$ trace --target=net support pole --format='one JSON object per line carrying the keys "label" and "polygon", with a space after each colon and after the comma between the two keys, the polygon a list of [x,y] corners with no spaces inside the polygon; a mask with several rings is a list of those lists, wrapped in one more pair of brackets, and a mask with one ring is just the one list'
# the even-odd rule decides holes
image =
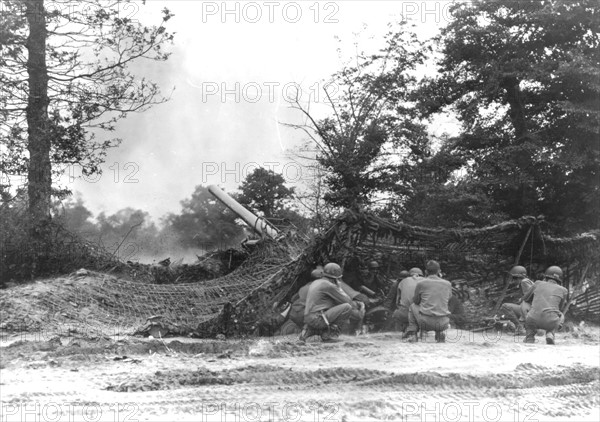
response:
{"label": "net support pole", "polygon": [[[533,224],[529,226],[526,236],[521,245],[516,257],[513,265],[518,265],[525,246],[532,232]],[[507,292],[510,281],[506,279],[506,274],[505,276],[505,281],[503,290],[494,308],[494,314],[496,314],[500,308],[505,297]]]}

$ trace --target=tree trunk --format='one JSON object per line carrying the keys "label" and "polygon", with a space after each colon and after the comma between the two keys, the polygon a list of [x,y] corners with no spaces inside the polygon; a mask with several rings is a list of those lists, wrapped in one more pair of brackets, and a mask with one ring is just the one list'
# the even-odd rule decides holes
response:
{"label": "tree trunk", "polygon": [[29,154],[28,185],[29,213],[34,227],[40,227],[50,216],[51,185],[50,140],[49,129],[48,106],[49,102],[48,93],[48,75],[46,61],[46,41],[47,35],[44,6],[44,0],[29,0],[25,2],[27,19],[29,27],[29,34],[26,45],[28,52],[27,67],[29,91],[26,113],[28,128],[28,150]]}
{"label": "tree trunk", "polygon": [[524,109],[521,97],[521,92],[519,86],[520,82],[515,76],[506,76],[502,82],[503,87],[507,93],[507,100],[510,107],[509,112],[509,116],[515,130],[516,139],[518,140],[527,135],[527,130]]}
{"label": "tree trunk", "polygon": [[[518,78],[514,76],[506,76],[502,81],[502,86],[506,90],[509,107],[508,113],[515,132],[515,138],[518,144],[527,140],[528,136],[528,132],[524,106],[521,96],[521,91],[519,86],[520,82]],[[535,205],[537,197],[534,187],[529,184],[521,180],[517,180],[517,192],[518,198],[514,198],[518,201],[516,217],[526,215],[536,215]],[[520,172],[525,174],[532,164],[531,156],[523,153],[514,158]]]}

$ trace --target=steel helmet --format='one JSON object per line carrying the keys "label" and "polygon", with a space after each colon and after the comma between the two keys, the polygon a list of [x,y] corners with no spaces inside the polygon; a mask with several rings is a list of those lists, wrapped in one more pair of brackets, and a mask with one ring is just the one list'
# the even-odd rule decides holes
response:
{"label": "steel helmet", "polygon": [[400,280],[404,279],[408,277],[410,277],[411,274],[408,271],[404,270],[399,273],[399,278]]}
{"label": "steel helmet", "polygon": [[525,267],[516,265],[518,266],[513,266],[509,272],[511,276],[518,278],[523,278],[527,277],[527,273]]}
{"label": "steel helmet", "polygon": [[551,266],[546,269],[544,275],[547,279],[548,278],[552,279],[561,283],[563,275],[563,272],[561,268],[557,266]]}
{"label": "steel helmet", "polygon": [[372,269],[379,268],[379,264],[378,262],[374,260],[374,261],[369,262],[368,267],[370,269]]}
{"label": "steel helmet", "polygon": [[311,272],[311,278],[315,280],[323,277],[323,273],[324,271],[322,267],[318,267]]}
{"label": "steel helmet", "polygon": [[421,269],[417,267],[414,267],[409,270],[409,274],[413,276],[416,275],[423,276],[423,273]]}
{"label": "steel helmet", "polygon": [[338,279],[342,277],[342,270],[340,266],[338,264],[334,263],[329,263],[327,264],[326,264],[323,270],[323,276],[331,278]]}

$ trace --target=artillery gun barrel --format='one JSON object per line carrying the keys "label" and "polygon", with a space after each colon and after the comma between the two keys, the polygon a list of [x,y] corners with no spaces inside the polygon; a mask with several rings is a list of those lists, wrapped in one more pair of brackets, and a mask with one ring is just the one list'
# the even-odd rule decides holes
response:
{"label": "artillery gun barrel", "polygon": [[209,192],[236,214],[260,235],[265,235],[274,239],[279,235],[279,231],[267,221],[263,218],[258,217],[239,203],[233,198],[215,185],[210,185],[208,188]]}

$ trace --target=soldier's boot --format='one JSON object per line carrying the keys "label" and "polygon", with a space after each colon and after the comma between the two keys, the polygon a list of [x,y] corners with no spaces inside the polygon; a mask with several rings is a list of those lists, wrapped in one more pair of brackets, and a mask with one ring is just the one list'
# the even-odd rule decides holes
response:
{"label": "soldier's boot", "polygon": [[417,332],[413,331],[406,331],[402,336],[402,340],[405,340],[409,342],[417,342],[418,340]]}
{"label": "soldier's boot", "polygon": [[524,342],[527,343],[535,343],[535,337],[537,329],[533,328],[526,327],[526,330]]}
{"label": "soldier's boot", "polygon": [[303,343],[306,342],[307,338],[308,338],[318,333],[310,327],[306,324],[305,323],[298,339],[298,341]]}
{"label": "soldier's boot", "polygon": [[510,311],[505,311],[504,314],[499,317],[502,320],[507,320],[511,322],[514,326],[514,333],[517,335],[525,335],[525,330],[522,323],[514,312]]}
{"label": "soldier's boot", "polygon": [[547,332],[546,335],[546,344],[553,345],[555,344],[554,332]]}
{"label": "soldier's boot", "polygon": [[446,337],[445,332],[441,331],[436,331],[435,334],[435,341],[439,343],[445,343],[446,339]]}
{"label": "soldier's boot", "polygon": [[340,332],[340,330],[338,326],[334,324],[331,324],[328,328],[321,333],[321,338],[323,342],[328,343],[332,343],[337,342],[340,340],[338,339]]}

